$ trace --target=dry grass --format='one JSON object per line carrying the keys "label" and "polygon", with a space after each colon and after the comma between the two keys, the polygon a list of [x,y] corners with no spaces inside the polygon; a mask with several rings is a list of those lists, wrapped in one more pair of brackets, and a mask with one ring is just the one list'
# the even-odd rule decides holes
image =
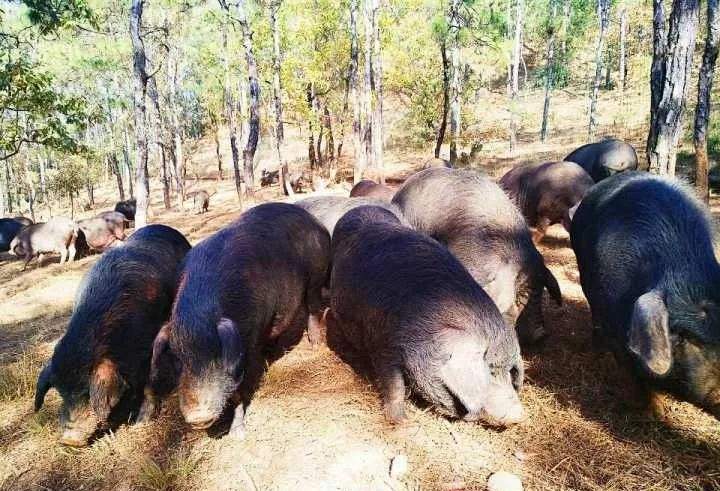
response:
{"label": "dry grass", "polygon": [[[409,423],[400,427],[388,426],[383,419],[377,394],[368,381],[358,376],[327,348],[312,349],[305,341],[271,367],[248,412],[246,440],[215,439],[189,431],[183,424],[174,399],[168,400],[159,419],[146,426],[124,426],[82,450],[66,449],[56,444],[59,397],[51,390],[44,408],[35,415],[31,410],[36,374],[66,326],[78,282],[97,256],[66,265],[33,266],[21,274],[19,263],[0,256],[0,490],[53,489],[192,490],[317,489],[370,490],[483,489],[488,475],[501,469],[519,474],[528,490],[720,490],[720,424],[688,404],[673,402],[666,421],[649,421],[623,405],[623,381],[610,355],[592,352],[589,313],[578,283],[577,267],[564,230],[553,229],[541,248],[563,291],[565,305],[546,304],[551,338],[541,352],[525,354],[527,382],[521,396],[531,418],[522,424],[501,432],[466,422],[453,422],[409,403]],[[480,165],[494,176],[513,164],[562,157],[583,140],[582,112],[558,95],[558,131],[547,144],[523,143],[515,157],[506,157],[504,141],[486,141]],[[158,213],[156,219],[181,229],[194,244],[239,215],[231,182],[200,181],[192,185],[217,191],[205,216],[175,209]],[[645,131],[635,126],[643,112],[619,107],[615,114],[603,118],[604,129],[641,143]],[[401,180],[426,160],[428,152],[388,151],[388,175]],[[391,459],[401,453],[409,458],[409,472],[398,481],[388,477]],[[213,168],[214,150],[210,143],[200,146],[193,158],[202,177],[202,167]],[[100,209],[110,208],[113,198],[111,188],[99,193]],[[257,202],[278,198],[278,187],[261,190]],[[159,194],[152,196],[156,212],[161,209]],[[633,100],[628,108],[640,107],[642,101]],[[528,101],[530,113],[538,101]],[[614,131],[622,115],[621,131]]]}

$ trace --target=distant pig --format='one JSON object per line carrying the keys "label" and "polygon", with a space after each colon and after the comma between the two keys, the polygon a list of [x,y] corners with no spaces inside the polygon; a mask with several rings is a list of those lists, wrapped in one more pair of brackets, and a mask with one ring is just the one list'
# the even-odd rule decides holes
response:
{"label": "distant pig", "polygon": [[208,211],[210,195],[207,191],[203,190],[198,190],[188,194],[188,197],[192,197],[193,201],[193,210],[198,214],[204,213]]}
{"label": "distant pig", "polygon": [[20,223],[24,226],[32,225],[34,223],[32,219],[25,217],[21,216],[17,216],[12,219]]}
{"label": "distant pig", "polygon": [[114,211],[122,213],[128,221],[134,221],[135,217],[136,209],[136,199],[131,199],[127,200],[118,202],[115,206]]}
{"label": "distant pig", "polygon": [[573,219],[571,230],[572,245],[577,257],[582,287],[590,305],[596,336],[608,342],[622,368],[632,373],[638,385],[642,405],[656,402],[655,392],[670,392],[703,408],[720,420],[720,269],[713,247],[714,231],[709,211],[697,201],[692,190],[673,180],[638,172],[629,172],[609,178],[595,186],[581,203]]}
{"label": "distant pig", "polygon": [[[180,285],[169,322],[161,330],[154,344],[152,379],[177,379],[180,409],[186,422],[196,429],[207,429],[214,425],[226,409],[235,411],[229,433],[235,436],[243,436],[245,410],[264,372],[266,361],[273,361],[299,342],[308,324],[318,324],[321,307],[321,288],[326,281],[329,257],[330,239],[326,230],[306,211],[294,205],[282,203],[266,203],[249,209],[234,222],[197,245],[187,256],[181,276]],[[174,367],[177,371],[171,378],[163,374],[162,367]]]}
{"label": "distant pig", "polygon": [[149,225],[139,230],[121,247],[113,249],[102,256],[84,277],[77,295],[74,310],[66,332],[56,346],[52,357],[39,375],[35,400],[35,411],[39,410],[49,389],[54,387],[63,399],[60,417],[61,443],[72,446],[84,446],[97,430],[115,426],[137,413],[142,401],[149,371],[153,341],[162,324],[168,317],[176,286],[178,266],[191,246],[178,231],[163,225]]}
{"label": "distant pig", "polygon": [[25,225],[13,218],[0,218],[0,251],[9,251],[11,243],[16,236]]}
{"label": "distant pig", "polygon": [[446,245],[494,301],[509,324],[517,328],[522,343],[535,343],[545,336],[542,308],[542,295],[545,287],[558,305],[562,300],[557,281],[545,265],[543,258],[534,246],[525,219],[501,188],[487,177],[472,171],[438,168],[421,171],[411,176],[393,198],[393,203],[398,205],[411,225]]}
{"label": "distant pig", "polygon": [[350,192],[350,197],[365,197],[374,198],[390,202],[396,191],[386,186],[367,179],[363,179],[353,186]]}
{"label": "distant pig", "polygon": [[585,169],[596,183],[611,175],[622,172],[636,170],[638,165],[637,155],[635,149],[628,143],[615,139],[606,139],[604,141],[583,145],[564,158],[564,161],[570,161],[578,164]]}
{"label": "distant pig", "polygon": [[549,226],[560,222],[569,232],[572,212],[588,191],[594,184],[593,180],[585,170],[574,162],[545,162],[547,163],[525,165],[513,168],[500,179],[499,183],[519,208],[525,217],[529,226],[534,227],[533,240],[537,243],[543,238]]}
{"label": "distant pig", "polygon": [[363,206],[377,206],[386,209],[392,213],[404,224],[408,224],[398,206],[381,199],[368,197],[345,197],[328,195],[330,196],[319,196],[306,198],[297,202],[296,204],[307,211],[315,217],[319,222],[323,224],[330,234],[332,236],[335,225],[340,218],[348,211],[356,207]]}
{"label": "distant pig", "polygon": [[502,316],[493,302],[462,265],[445,247],[429,237],[402,225],[395,215],[380,207],[363,206],[351,210],[341,218],[336,227],[332,242],[331,309],[328,315],[328,339],[347,345],[369,363],[377,379],[387,419],[395,423],[404,420],[406,391],[411,390],[433,405],[439,412],[451,417],[503,426],[522,421],[524,412],[518,394],[523,382],[523,367],[516,333],[505,326]]}
{"label": "distant pig", "polygon": [[38,255],[41,263],[45,253],[57,253],[61,255],[60,262],[61,264],[67,260],[72,262],[75,257],[76,249],[75,244],[78,237],[78,228],[75,222],[68,218],[62,217],[55,217],[44,223],[39,223],[27,226],[20,230],[10,245],[10,252],[16,256],[24,258],[25,262],[23,270],[27,268],[28,263]]}
{"label": "distant pig", "polygon": [[95,251],[102,252],[111,247],[117,246],[119,242],[125,239],[124,229],[122,224],[118,225],[117,223],[101,218],[92,218],[77,221],[79,232],[83,234],[85,240],[90,250]]}
{"label": "distant pig", "polygon": [[97,218],[101,218],[105,220],[110,228],[114,230],[120,230],[124,233],[129,224],[129,220],[122,213],[115,211],[106,211],[100,213],[96,215]]}

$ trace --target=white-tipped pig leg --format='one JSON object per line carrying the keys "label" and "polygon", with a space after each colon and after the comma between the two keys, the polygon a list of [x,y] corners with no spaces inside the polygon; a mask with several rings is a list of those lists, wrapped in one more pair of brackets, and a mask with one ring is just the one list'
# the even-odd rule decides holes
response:
{"label": "white-tipped pig leg", "polygon": [[74,244],[72,242],[68,248],[68,260],[71,262],[73,262],[75,258],[76,252],[76,248]]}
{"label": "white-tipped pig leg", "polygon": [[154,418],[158,408],[158,400],[153,391],[148,386],[144,390],[144,399],[139,411],[138,416],[136,419],[136,424],[145,424],[150,422]]}
{"label": "white-tipped pig leg", "polygon": [[400,368],[392,366],[380,370],[376,370],[380,386],[384,409],[385,416],[389,422],[396,424],[404,421],[406,417],[405,412],[405,384],[403,374]]}
{"label": "white-tipped pig leg", "polygon": [[37,262],[38,262],[38,265],[42,266],[43,262],[45,258],[44,254],[39,254]]}
{"label": "white-tipped pig leg", "polygon": [[230,438],[241,440],[245,438],[245,426],[244,422],[245,412],[244,407],[242,403],[239,403],[234,412],[234,416],[228,435]]}
{"label": "white-tipped pig leg", "polygon": [[68,252],[67,253],[67,249],[63,249],[60,254],[61,254],[60,260],[60,264],[62,264],[66,261]]}

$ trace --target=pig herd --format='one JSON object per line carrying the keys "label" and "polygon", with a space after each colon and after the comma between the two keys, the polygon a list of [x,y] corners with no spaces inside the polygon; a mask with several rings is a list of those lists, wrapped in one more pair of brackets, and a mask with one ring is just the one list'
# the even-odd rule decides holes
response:
{"label": "pig herd", "polygon": [[643,402],[651,406],[658,393],[669,392],[720,417],[720,268],[714,254],[712,221],[706,209],[678,182],[634,171],[638,161],[630,145],[616,141],[582,147],[570,155],[577,159],[514,168],[497,183],[480,173],[448,168],[429,168],[410,176],[398,190],[361,180],[349,197],[325,196],[306,198],[294,204],[274,203],[259,204],[193,248],[178,231],[163,225],[147,225],[101,257],[83,279],[67,331],[38,377],[35,408],[41,408],[46,393],[54,387],[63,399],[60,414],[61,442],[76,446],[85,445],[97,434],[126,420],[149,421],[169,395],[176,391],[182,416],[191,428],[243,436],[245,413],[268,365],[288,351],[306,334],[313,345],[324,341],[344,360],[376,382],[386,419],[395,424],[405,420],[407,397],[413,394],[447,417],[502,427],[527,418],[519,396],[524,376],[521,350],[547,337],[542,301],[544,290],[558,304],[562,302],[561,290],[536,246],[550,224],[560,223],[568,229],[579,266],[582,287],[592,310],[594,339],[612,349],[621,368],[631,374]]}

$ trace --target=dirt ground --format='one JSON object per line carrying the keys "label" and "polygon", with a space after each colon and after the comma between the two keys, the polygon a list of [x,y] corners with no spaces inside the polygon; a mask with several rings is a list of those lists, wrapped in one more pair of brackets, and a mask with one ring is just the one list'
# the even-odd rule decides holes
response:
{"label": "dirt ground", "polygon": [[[51,390],[42,411],[31,412],[36,375],[68,323],[76,287],[98,255],[60,266],[56,257],[40,268],[35,263],[25,271],[7,255],[0,256],[0,490],[131,489],[167,490],[172,489],[237,490],[275,489],[360,490],[483,489],[490,473],[503,470],[518,474],[527,490],[720,490],[720,423],[688,404],[672,401],[665,421],[650,420],[623,405],[623,382],[611,356],[591,349],[589,311],[578,282],[579,277],[566,232],[554,227],[540,249],[564,292],[562,308],[546,299],[545,307],[550,338],[539,352],[525,354],[526,384],[521,395],[530,417],[520,425],[499,432],[478,424],[452,421],[410,404],[408,423],[395,428],[384,422],[376,391],[327,348],[312,349],[306,340],[271,367],[248,412],[246,440],[216,439],[190,430],[181,420],[175,399],[169,399],[157,421],[144,426],[123,426],[84,449],[65,448],[56,443],[59,396]],[[241,213],[230,181],[206,180],[191,185],[213,190],[209,213],[202,215],[180,210],[162,211],[161,195],[153,193],[154,221],[169,224],[184,232],[194,244],[237,217]],[[542,148],[526,144],[515,157],[489,158],[500,153],[501,142],[486,146],[479,165],[494,176],[520,162],[562,157],[578,142],[558,137]],[[401,180],[427,160],[427,152],[388,151],[388,176]],[[392,460],[400,455],[408,458],[408,471],[397,480],[388,476]],[[96,211],[111,208],[114,198],[111,188],[100,192]],[[214,150],[206,144],[193,157],[198,163],[211,162]],[[261,190],[256,201],[277,199],[280,191],[275,186]],[[644,135],[628,130],[624,137],[641,139]],[[345,194],[346,187],[327,190]]]}

